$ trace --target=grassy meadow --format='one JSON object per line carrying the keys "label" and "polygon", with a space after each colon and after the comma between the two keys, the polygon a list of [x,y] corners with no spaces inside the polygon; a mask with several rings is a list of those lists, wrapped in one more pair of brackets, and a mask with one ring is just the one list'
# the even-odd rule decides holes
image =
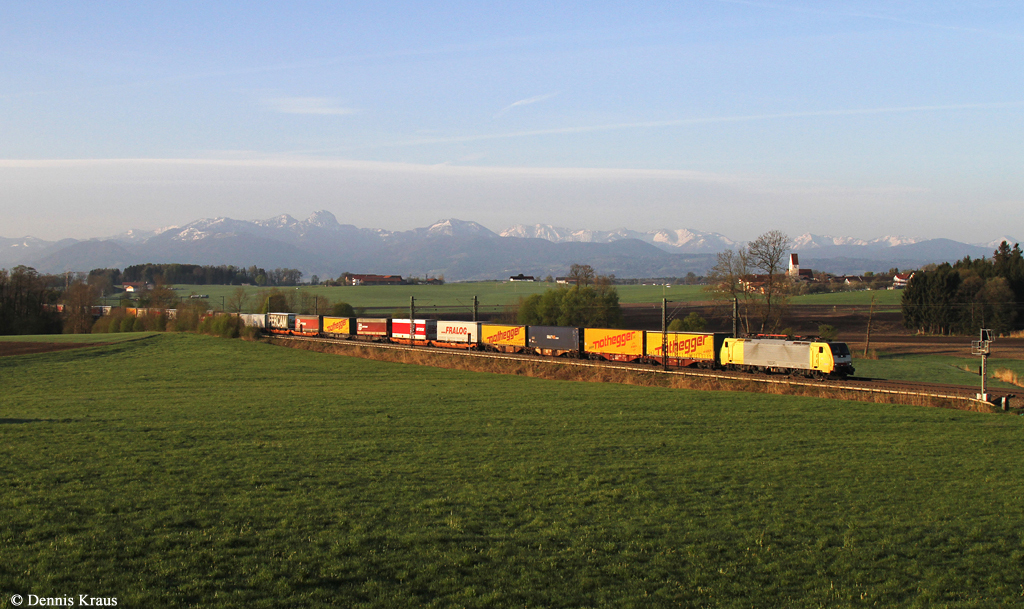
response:
{"label": "grassy meadow", "polygon": [[[480,308],[489,310],[514,304],[521,298],[540,293],[557,286],[542,282],[469,282],[440,285],[396,286],[315,286],[281,287],[280,291],[299,291],[324,298],[331,302],[347,302],[355,307],[371,309],[407,309],[410,297],[415,297],[418,309],[428,310],[432,307],[451,308],[464,308],[468,315],[472,310],[473,297],[477,296]],[[713,299],[701,285],[620,285],[616,287],[622,304],[659,303],[664,298],[676,303],[706,302]],[[881,290],[793,296],[789,302],[797,304],[838,305],[870,305],[872,297],[876,298],[877,310],[898,310],[902,292]],[[228,305],[239,286],[195,285],[175,285],[175,292],[184,299],[194,294],[208,296],[207,302],[210,307],[218,310]],[[258,309],[257,295],[270,290],[249,285],[245,288],[248,298],[244,308],[247,313]],[[105,304],[116,304],[117,298],[108,297]]]}
{"label": "grassy meadow", "polygon": [[[441,307],[464,307],[468,314],[472,311],[473,297],[477,296],[480,307],[507,306],[533,294],[541,294],[557,285],[552,283],[536,282],[470,282],[439,285],[371,286],[307,286],[277,288],[282,291],[301,291],[320,296],[332,302],[347,302],[355,307],[372,308],[408,308],[410,297],[415,297],[418,308]],[[616,287],[622,303],[660,303],[663,297],[676,301],[698,301],[710,299],[700,286],[659,286],[625,285]],[[185,298],[193,294],[208,295],[209,307],[219,309],[232,298],[239,286],[175,285],[175,292]],[[249,285],[245,289],[249,298],[246,309],[253,310],[257,307],[256,294],[270,290]],[[108,298],[108,304],[113,303],[114,298]]]}
{"label": "grassy meadow", "polygon": [[45,354],[0,358],[0,606],[8,607],[11,594],[107,596],[127,607],[988,607],[1024,603],[1024,469],[1020,461],[1022,417],[782,396],[702,392],[543,380],[392,364],[193,335],[164,334],[141,340]]}
{"label": "grassy meadow", "polygon": [[899,290],[861,290],[854,291],[800,295],[791,297],[789,301],[791,304],[804,305],[862,305],[869,308],[874,298],[876,311],[899,311],[903,292]]}

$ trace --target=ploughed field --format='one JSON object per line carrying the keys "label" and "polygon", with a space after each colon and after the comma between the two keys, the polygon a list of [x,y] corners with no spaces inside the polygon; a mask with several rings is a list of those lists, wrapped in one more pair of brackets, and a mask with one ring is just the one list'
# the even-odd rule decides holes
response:
{"label": "ploughed field", "polygon": [[983,607],[1018,604],[1024,592],[1022,425],[1021,417],[783,396],[701,392],[533,379],[393,364],[185,334],[165,334],[138,340],[49,353],[0,358],[0,603],[19,595],[118,597],[120,606],[272,607],[735,606],[918,606]]}

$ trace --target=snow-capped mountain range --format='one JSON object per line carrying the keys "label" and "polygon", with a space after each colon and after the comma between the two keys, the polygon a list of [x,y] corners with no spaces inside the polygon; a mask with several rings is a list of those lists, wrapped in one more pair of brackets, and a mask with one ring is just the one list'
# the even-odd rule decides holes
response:
{"label": "snow-capped mountain range", "polygon": [[[573,262],[590,263],[602,272],[625,277],[681,276],[689,272],[703,273],[714,264],[714,254],[746,245],[721,234],[685,228],[639,231],[624,228],[607,231],[573,229],[542,224],[516,225],[497,233],[475,222],[450,218],[410,231],[363,228],[341,223],[329,211],[318,211],[303,221],[286,214],[263,220],[248,221],[222,217],[196,220],[185,225],[151,231],[131,230],[105,239],[46,241],[29,237],[17,239],[0,238],[0,268],[26,263],[42,272],[83,271],[103,267],[122,267],[143,262],[169,262],[298,268],[308,274],[335,276],[343,271],[443,275],[450,280],[502,278],[506,273],[563,274]],[[792,251],[801,252],[801,266],[842,273],[893,268],[914,268],[928,263],[991,255],[1001,241],[1019,242],[1007,236],[982,244],[966,244],[944,239],[886,236],[870,240],[807,233],[792,239]]]}
{"label": "snow-capped mountain range", "polygon": [[716,253],[723,250],[737,247],[739,243],[720,234],[689,229],[662,230],[641,232],[623,228],[611,231],[577,230],[542,224],[528,225],[517,224],[499,233],[503,237],[536,238],[543,239],[557,243],[567,242],[608,243],[625,239],[637,239],[674,253]]}

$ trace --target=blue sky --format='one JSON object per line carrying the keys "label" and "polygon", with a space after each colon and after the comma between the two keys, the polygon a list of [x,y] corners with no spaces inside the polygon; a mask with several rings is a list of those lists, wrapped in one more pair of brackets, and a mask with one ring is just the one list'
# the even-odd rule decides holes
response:
{"label": "blue sky", "polygon": [[475,220],[497,231],[516,223],[546,223],[577,228],[695,228],[746,240],[770,229],[872,238],[891,233],[979,242],[1024,232],[1024,4],[1018,2],[798,1],[686,0],[660,3],[392,3],[8,2],[0,6],[0,236],[101,237],[132,228],[150,229],[215,215],[254,220],[286,212],[301,217],[322,208],[355,225],[407,230],[447,217]]}

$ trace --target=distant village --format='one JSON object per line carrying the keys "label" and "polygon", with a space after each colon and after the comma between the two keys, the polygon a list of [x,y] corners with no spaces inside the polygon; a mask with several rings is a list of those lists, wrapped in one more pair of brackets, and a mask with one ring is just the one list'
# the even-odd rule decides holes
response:
{"label": "distant village", "polygon": [[[800,267],[798,254],[791,253],[786,277],[794,283],[798,293],[830,292],[848,290],[875,290],[882,289],[897,290],[904,289],[915,272],[900,273],[897,268],[885,273],[866,273],[862,275],[837,275],[826,273],[817,273],[810,269]],[[323,282],[328,285],[365,286],[394,285],[440,285],[445,284],[444,277],[404,278],[400,275],[389,275],[344,273],[335,281]],[[706,278],[690,272],[686,278],[621,279],[613,278],[613,284],[691,284],[698,285],[708,283]],[[543,282],[564,285],[575,283],[575,278],[568,276],[547,276],[543,278],[519,273],[506,278],[508,282]],[[740,282],[748,292],[762,291],[769,278],[765,275],[750,274],[744,277]]]}

